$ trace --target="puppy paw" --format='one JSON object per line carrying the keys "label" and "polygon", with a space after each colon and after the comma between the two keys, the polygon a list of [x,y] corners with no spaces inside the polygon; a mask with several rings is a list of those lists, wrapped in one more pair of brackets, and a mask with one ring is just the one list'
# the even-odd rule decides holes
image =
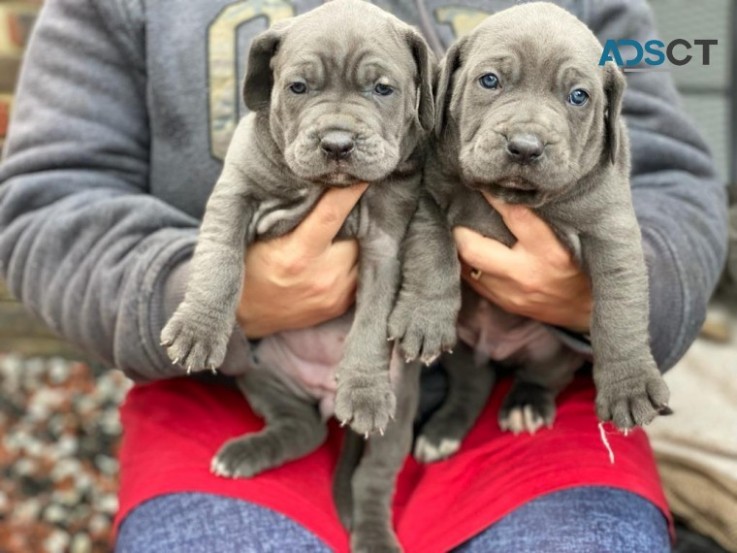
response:
{"label": "puppy paw", "polygon": [[216,324],[211,316],[202,317],[184,303],[175,313],[164,328],[161,334],[161,344],[166,350],[173,363],[181,365],[189,372],[207,369],[214,371],[223,364],[232,327],[228,324]]}
{"label": "puppy paw", "polygon": [[612,421],[619,429],[624,430],[648,424],[658,416],[672,413],[668,405],[669,389],[652,361],[649,367],[640,365],[623,369],[621,366],[596,368],[594,373],[597,390],[596,406],[598,418],[603,421]]}
{"label": "puppy paw", "polygon": [[517,381],[513,386],[503,402],[499,415],[499,425],[502,430],[510,431],[515,435],[524,432],[533,434],[544,426],[551,428],[555,417],[555,397],[552,391],[539,385]]}
{"label": "puppy paw", "polygon": [[401,298],[390,317],[388,325],[389,338],[397,341],[402,355],[407,361],[418,359],[424,363],[429,365],[445,351],[450,351],[457,341],[456,321],[458,311],[451,300],[443,300],[431,302],[421,298],[406,298]]}
{"label": "puppy paw", "polygon": [[423,425],[415,442],[413,455],[418,462],[427,463],[442,461],[452,456],[459,450],[464,439],[478,416],[479,411],[471,406],[472,402],[447,402],[432,415],[428,421]]}
{"label": "puppy paw", "polygon": [[335,403],[335,415],[342,425],[349,424],[353,431],[367,437],[375,432],[383,434],[390,420],[394,418],[396,407],[396,398],[391,386],[387,370],[379,370],[370,374],[359,374],[347,371],[342,374],[339,380]]}
{"label": "puppy paw", "polygon": [[269,444],[265,443],[262,436],[255,434],[230,440],[223,445],[212,460],[210,469],[212,473],[218,476],[230,478],[249,478],[275,466],[275,462],[271,457],[270,452],[273,448],[269,447]]}
{"label": "puppy paw", "polygon": [[417,438],[413,453],[414,458],[419,462],[426,463],[437,462],[448,458],[453,455],[460,449],[461,443],[460,439],[448,438],[438,438],[422,434]]}
{"label": "puppy paw", "polygon": [[351,535],[351,551],[354,553],[401,553],[403,550],[395,534],[388,525],[364,525],[354,529]]}

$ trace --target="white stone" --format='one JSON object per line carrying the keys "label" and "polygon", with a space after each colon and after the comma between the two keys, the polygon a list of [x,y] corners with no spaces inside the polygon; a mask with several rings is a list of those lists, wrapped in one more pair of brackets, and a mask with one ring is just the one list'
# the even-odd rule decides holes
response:
{"label": "white stone", "polygon": [[71,553],[88,553],[92,551],[92,540],[87,534],[79,533],[74,536],[69,551]]}
{"label": "white stone", "polygon": [[106,532],[110,526],[110,521],[107,516],[100,513],[97,513],[91,517],[89,524],[89,531],[94,534],[101,534]]}
{"label": "white stone", "polygon": [[61,505],[55,504],[50,504],[45,510],[43,516],[44,520],[50,523],[55,524],[59,523],[65,520],[67,515],[67,511]]}
{"label": "white stone", "polygon": [[66,550],[70,542],[70,538],[68,534],[61,530],[54,530],[44,542],[44,548],[47,553],[64,553]]}

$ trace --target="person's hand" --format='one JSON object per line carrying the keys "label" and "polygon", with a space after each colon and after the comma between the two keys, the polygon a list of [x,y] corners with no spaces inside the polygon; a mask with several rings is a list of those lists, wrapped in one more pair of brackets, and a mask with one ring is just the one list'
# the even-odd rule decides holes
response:
{"label": "person's hand", "polygon": [[485,198],[501,215],[505,223],[517,240],[511,248],[463,227],[454,228],[454,235],[462,265],[462,277],[478,293],[509,312],[581,332],[589,331],[593,303],[590,280],[577,264],[570,253],[559,241],[550,227],[531,210],[522,206],[509,205],[484,193]]}
{"label": "person's hand", "polygon": [[281,237],[251,244],[247,250],[245,261],[246,267],[244,287],[237,313],[238,322],[248,338],[258,338],[284,330],[308,327],[342,315],[354,303],[358,269],[358,243],[354,240],[333,241],[351,210],[359,200],[368,185],[364,183],[347,188],[334,188],[327,191],[304,220],[290,233]]}

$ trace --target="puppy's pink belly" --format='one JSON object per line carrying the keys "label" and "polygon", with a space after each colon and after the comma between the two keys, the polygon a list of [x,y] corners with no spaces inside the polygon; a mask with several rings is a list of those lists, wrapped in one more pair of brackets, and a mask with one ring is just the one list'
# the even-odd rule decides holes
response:
{"label": "puppy's pink belly", "polygon": [[525,361],[550,359],[557,351],[564,347],[561,341],[548,331],[545,325],[534,320],[515,315],[509,314],[486,300],[478,300],[473,313],[462,313],[458,333],[461,340],[474,348],[477,353],[495,361],[506,361],[524,354]]}
{"label": "puppy's pink belly", "polygon": [[[311,328],[281,332],[263,339],[258,345],[255,352],[257,362],[254,370],[268,370],[280,378],[285,385],[298,396],[317,401],[323,418],[328,418],[334,414],[335,395],[337,388],[335,377],[345,349],[345,340],[353,320],[353,312],[351,311],[341,317]],[[400,364],[398,356],[393,354],[390,369],[390,374],[393,382]]]}
{"label": "puppy's pink belly", "polygon": [[298,396],[319,401],[320,409],[324,416],[331,414],[324,412],[332,407],[336,390],[335,374],[343,354],[345,337],[350,326],[350,318],[343,317],[335,321],[331,321],[317,327],[282,332],[263,339],[258,345],[255,352],[257,370],[268,370],[278,377],[292,391]]}

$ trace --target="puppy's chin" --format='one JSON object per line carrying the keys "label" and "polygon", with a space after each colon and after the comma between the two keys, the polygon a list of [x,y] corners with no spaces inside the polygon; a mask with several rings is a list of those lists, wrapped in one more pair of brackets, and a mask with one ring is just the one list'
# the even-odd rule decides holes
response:
{"label": "puppy's chin", "polygon": [[565,194],[576,181],[560,178],[561,175],[551,175],[549,171],[542,171],[528,166],[520,167],[507,167],[503,161],[494,164],[478,163],[471,167],[464,167],[462,171],[462,179],[465,184],[473,189],[486,192],[495,197],[507,203],[523,205],[534,208],[540,207]]}
{"label": "puppy's chin", "polygon": [[356,170],[353,168],[343,166],[343,164],[336,164],[336,167],[326,167],[320,171],[299,171],[299,167],[292,171],[299,177],[316,184],[331,187],[348,187],[363,182],[374,182],[379,181],[387,177],[390,172],[364,171]]}
{"label": "puppy's chin", "polygon": [[540,207],[548,201],[549,197],[549,193],[539,188],[533,183],[524,179],[518,178],[510,178],[489,182],[474,182],[470,183],[471,188],[481,191],[487,192],[492,196],[498,198],[506,203],[523,205],[531,207]]}
{"label": "puppy's chin", "polygon": [[309,179],[316,183],[330,187],[349,187],[360,182],[364,182],[363,180],[349,173],[339,172],[330,173]]}
{"label": "puppy's chin", "polygon": [[322,184],[332,187],[347,187],[360,182],[374,182],[382,180],[389,176],[396,169],[396,164],[381,162],[369,164],[346,161],[331,162],[322,160],[314,163],[305,164],[298,162],[293,162],[287,157],[287,164],[292,172],[300,178],[318,184]]}
{"label": "puppy's chin", "polygon": [[355,149],[348,158],[337,160],[328,158],[321,150],[318,142],[311,138],[311,134],[305,132],[305,136],[301,135],[284,149],[284,159],[289,170],[301,179],[316,183],[322,183],[328,186],[348,186],[360,182],[375,182],[385,179],[395,171],[400,162],[400,152],[396,146],[374,135],[356,141]]}

